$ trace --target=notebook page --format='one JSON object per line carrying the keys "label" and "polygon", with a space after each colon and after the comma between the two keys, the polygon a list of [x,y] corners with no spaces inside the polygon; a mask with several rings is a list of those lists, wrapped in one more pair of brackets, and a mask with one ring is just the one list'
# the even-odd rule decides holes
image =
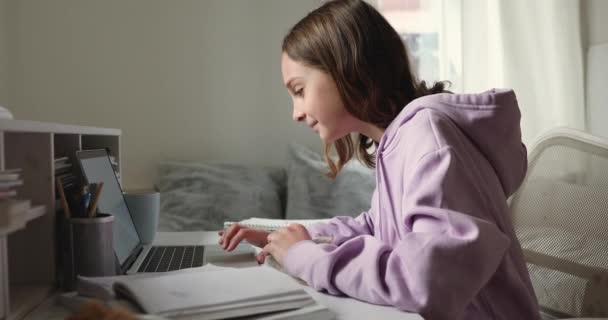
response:
{"label": "notebook page", "polygon": [[87,297],[100,299],[105,301],[115,299],[115,296],[113,288],[114,283],[127,279],[131,279],[155,277],[161,276],[166,274],[170,274],[190,272],[209,272],[213,271],[226,270],[226,267],[220,267],[210,263],[208,263],[203,266],[194,268],[189,268],[172,271],[155,273],[139,273],[127,275],[97,277],[77,276],[76,286],[76,290],[79,295]]}
{"label": "notebook page", "polygon": [[303,289],[287,275],[268,267],[253,267],[209,272],[193,272],[167,275],[150,278],[125,279],[116,283],[114,287],[115,291],[126,297],[131,297],[148,313],[160,314],[166,312],[194,308],[201,309],[234,303],[259,300],[265,297],[269,299],[276,297],[302,294]]}
{"label": "notebook page", "polygon": [[[239,224],[243,226],[251,228],[262,229],[272,231],[277,230],[290,224],[296,223],[301,224],[307,227],[313,224],[318,223],[325,223],[329,221],[329,219],[310,219],[292,220],[276,219],[258,218],[254,217],[240,221]],[[224,229],[227,229],[231,226],[237,222],[224,222]]]}
{"label": "notebook page", "polygon": [[233,303],[207,308],[194,308],[175,311],[163,312],[162,315],[166,317],[182,319],[187,316],[195,316],[196,320],[215,319],[222,319],[255,314],[263,312],[273,312],[305,307],[315,303],[314,299],[303,290],[303,294],[298,294],[276,297],[269,299],[261,299],[256,301],[252,301]]}

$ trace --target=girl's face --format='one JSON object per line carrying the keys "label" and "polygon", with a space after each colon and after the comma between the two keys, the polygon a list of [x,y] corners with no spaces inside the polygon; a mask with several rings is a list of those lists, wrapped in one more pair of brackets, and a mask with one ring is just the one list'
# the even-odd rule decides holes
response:
{"label": "girl's face", "polygon": [[360,121],[351,115],[345,108],[334,81],[331,76],[319,70],[304,65],[289,58],[287,54],[283,52],[281,64],[283,80],[293,100],[293,120],[300,122],[304,122],[313,130],[319,133],[321,139],[327,143],[331,143],[338,139],[343,137],[351,132],[355,131]]}

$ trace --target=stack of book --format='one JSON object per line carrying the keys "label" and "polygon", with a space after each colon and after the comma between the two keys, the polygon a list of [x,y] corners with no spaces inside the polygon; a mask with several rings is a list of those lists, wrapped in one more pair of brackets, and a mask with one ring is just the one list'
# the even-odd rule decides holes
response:
{"label": "stack of book", "polygon": [[80,185],[80,178],[74,172],[72,164],[68,156],[56,158],[54,161],[54,170],[56,191],[55,200],[55,211],[63,211],[64,216],[68,217],[72,214],[70,208],[76,208],[79,204],[78,198],[79,192],[78,188]]}
{"label": "stack of book", "polygon": [[0,237],[17,229],[23,228],[28,221],[43,214],[45,210],[45,206],[38,206],[32,207],[30,200],[23,200],[17,199],[18,193],[17,188],[23,185],[23,181],[20,176],[22,170],[18,169],[0,171]]}
{"label": "stack of book", "polygon": [[13,198],[17,196],[17,188],[24,184],[20,177],[21,169],[14,169],[12,170],[0,171],[0,200],[3,200]]}
{"label": "stack of book", "polygon": [[[201,268],[187,269],[157,274],[142,274],[96,278],[78,276],[77,293],[80,298],[96,298],[106,301],[117,299],[129,302],[138,313],[151,314],[172,319],[191,319],[210,320],[234,318],[243,318],[261,320],[311,319],[320,320],[333,319],[335,315],[325,306],[318,303],[295,281],[287,275],[268,267],[228,268],[208,264]],[[59,299],[66,305],[77,303],[74,296]]]}
{"label": "stack of book", "polygon": [[0,228],[5,228],[11,225],[21,223],[25,212],[30,209],[30,202],[26,200],[17,200],[17,188],[23,185],[23,181],[20,176],[22,170],[18,169],[0,171]]}
{"label": "stack of book", "polygon": [[73,190],[77,185],[78,181],[76,175],[75,176],[72,169],[72,165],[70,162],[68,157],[61,157],[54,160],[55,169],[54,172],[56,179],[61,179],[61,182],[65,191]]}

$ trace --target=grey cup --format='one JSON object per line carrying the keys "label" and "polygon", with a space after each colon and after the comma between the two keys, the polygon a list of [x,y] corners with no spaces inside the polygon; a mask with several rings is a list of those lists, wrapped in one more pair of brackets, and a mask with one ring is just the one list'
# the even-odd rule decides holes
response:
{"label": "grey cup", "polygon": [[73,218],[69,219],[69,230],[71,235],[72,245],[72,253],[74,276],[78,275],[85,276],[108,276],[115,275],[116,271],[115,266],[115,256],[113,242],[113,232],[114,216],[107,214],[99,214],[94,218]]}
{"label": "grey cup", "polygon": [[136,190],[132,191],[128,191],[123,194],[135,226],[143,244],[149,244],[153,242],[158,227],[160,203],[160,194],[158,191],[150,190]]}

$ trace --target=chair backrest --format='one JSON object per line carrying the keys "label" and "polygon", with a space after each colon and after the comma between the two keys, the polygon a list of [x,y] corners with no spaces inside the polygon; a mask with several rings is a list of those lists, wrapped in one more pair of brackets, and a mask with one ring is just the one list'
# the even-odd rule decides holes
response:
{"label": "chair backrest", "polygon": [[530,149],[527,175],[521,186],[510,200],[516,232],[523,249],[533,285],[542,311],[558,317],[608,317],[608,140],[567,128],[558,128],[545,135]]}

